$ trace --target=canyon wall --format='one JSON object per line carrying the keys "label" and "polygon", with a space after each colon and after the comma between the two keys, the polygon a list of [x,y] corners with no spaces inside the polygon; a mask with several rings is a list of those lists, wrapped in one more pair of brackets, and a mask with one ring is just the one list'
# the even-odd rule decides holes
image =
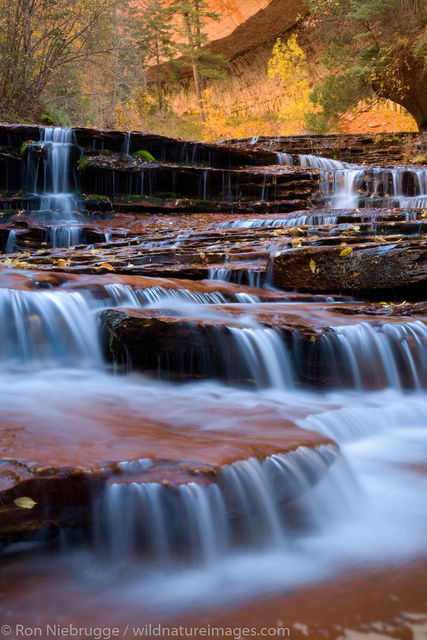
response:
{"label": "canyon wall", "polygon": [[[211,42],[211,51],[225,55],[229,61],[227,69],[227,79],[210,84],[213,102],[221,105],[224,112],[230,115],[256,115],[277,109],[282,99],[283,89],[279,81],[267,78],[267,64],[277,37],[287,38],[294,28],[301,26],[300,44],[305,49],[308,59],[314,59],[317,45],[315,38],[302,24],[309,11],[302,0],[254,0],[234,1],[213,0],[210,4],[213,10],[222,16],[218,22],[211,21],[205,28]],[[181,91],[170,98],[171,107],[179,114],[195,110],[197,106],[191,78],[183,77],[181,81]]]}

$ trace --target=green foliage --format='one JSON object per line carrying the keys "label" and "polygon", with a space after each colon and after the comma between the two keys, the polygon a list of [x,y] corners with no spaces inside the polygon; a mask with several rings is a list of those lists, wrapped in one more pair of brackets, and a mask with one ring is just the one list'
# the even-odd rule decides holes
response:
{"label": "green foliage", "polygon": [[144,160],[148,162],[157,162],[150,152],[146,150],[137,150],[133,155],[138,158]]}
{"label": "green foliage", "polygon": [[55,124],[55,121],[53,116],[45,112],[41,114],[40,119],[43,124],[50,126]]}
{"label": "green foliage", "polygon": [[90,201],[105,202],[111,202],[110,198],[108,196],[100,194],[91,194],[86,196],[86,200]]}
{"label": "green foliage", "polygon": [[166,66],[161,69],[161,63],[172,59],[175,54],[175,45],[172,39],[173,23],[170,19],[169,10],[164,7],[162,0],[148,0],[141,11],[141,7],[137,5],[130,8],[130,20],[127,25],[135,45],[136,64],[142,66],[143,70],[149,73],[150,77],[155,81],[158,105],[159,110],[163,111],[166,106],[164,94],[167,81],[171,79],[171,74]]}
{"label": "green foliage", "polygon": [[32,141],[24,141],[21,145],[20,150],[19,152],[22,157],[25,153],[27,148],[27,145]]}
{"label": "green foliage", "polygon": [[310,0],[309,5],[312,11],[312,21],[318,26],[325,45],[324,63],[329,73],[325,80],[315,88],[310,98],[320,109],[318,114],[309,116],[310,124],[320,131],[334,126],[341,115],[351,107],[355,107],[361,100],[371,100],[379,97],[393,100],[407,108],[422,127],[426,117],[426,70],[425,59],[427,48],[426,27],[427,23],[425,6],[422,0],[323,0]]}
{"label": "green foliage", "polygon": [[77,167],[78,171],[81,172],[85,171],[90,165],[90,162],[83,156],[78,160]]}

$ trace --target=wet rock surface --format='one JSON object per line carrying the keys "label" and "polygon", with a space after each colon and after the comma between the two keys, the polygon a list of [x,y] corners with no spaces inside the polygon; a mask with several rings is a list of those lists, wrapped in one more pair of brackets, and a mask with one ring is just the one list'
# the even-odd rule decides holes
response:
{"label": "wet rock surface", "polygon": [[[275,355],[274,350],[286,349],[279,357],[287,359],[292,370],[296,386],[333,387],[339,385],[351,385],[351,373],[348,369],[349,363],[339,352],[339,334],[335,331],[347,327],[360,327],[361,322],[368,332],[382,329],[385,319],[400,326],[410,318],[426,321],[426,303],[397,305],[341,304],[302,303],[276,304],[204,305],[203,310],[167,307],[143,310],[127,309],[108,310],[103,313],[105,356],[127,371],[135,367],[151,375],[170,380],[217,379],[244,385],[272,384],[267,378],[257,377],[251,366],[251,359],[244,360],[243,346],[256,350],[261,348],[264,329],[275,332],[269,335],[272,350],[267,356],[273,362]],[[375,382],[373,378],[366,383],[373,388],[387,383],[380,376]],[[410,385],[410,371],[403,372],[406,367],[402,364],[402,382]],[[426,371],[422,371],[419,382],[423,386],[427,384]],[[334,357],[333,368],[330,361],[331,353]],[[414,335],[414,343],[419,339]],[[420,364],[420,372],[425,368]]]}
{"label": "wet rock surface", "polygon": [[[78,567],[78,593],[89,594],[95,583],[105,608],[105,580],[80,571],[78,554],[106,554],[112,583],[124,565],[136,580],[147,611],[159,611],[149,598],[178,603],[174,619],[193,601],[212,593],[205,579],[218,568],[213,590],[221,603],[248,593],[255,582],[256,595],[273,589],[292,591],[304,581],[328,579],[332,566],[346,567],[360,557],[362,563],[398,557],[405,545],[404,559],[415,557],[421,547],[421,517],[410,510],[426,492],[415,472],[422,464],[417,429],[426,422],[421,390],[426,386],[427,311],[425,302],[427,173],[422,164],[399,166],[404,138],[376,141],[369,137],[320,137],[253,141],[228,145],[204,145],[139,134],[78,129],[74,131],[0,125],[0,180],[2,188],[0,226],[0,539],[11,559],[9,576],[26,576],[15,557],[17,540],[47,545],[72,528],[71,569]],[[203,573],[196,593],[163,571],[180,551],[191,563],[178,565]],[[120,603],[133,589],[121,573],[112,600]],[[11,620],[27,594],[12,592],[5,611]],[[251,556],[249,577],[235,589],[245,553]],[[64,564],[53,580],[73,592]],[[306,155],[300,166],[285,165],[285,153]],[[356,488],[359,483],[370,493],[367,507]],[[43,601],[52,589],[43,573]],[[52,597],[53,618],[62,605]],[[368,162],[364,168],[343,163]]]}
{"label": "wet rock surface", "polygon": [[[210,397],[201,398],[199,408],[183,423],[173,417],[174,412],[181,412],[186,399],[174,401],[173,397],[158,395],[152,390],[148,396],[145,411],[137,402],[132,416],[118,397],[95,407],[92,399],[82,397],[78,409],[64,397],[63,408],[80,421],[83,427],[77,428],[70,417],[56,424],[48,415],[30,419],[24,408],[11,415],[4,409],[0,427],[0,542],[9,542],[30,536],[42,530],[53,533],[61,527],[82,527],[91,521],[91,508],[94,500],[109,482],[157,482],[171,487],[190,482],[215,483],[218,472],[226,465],[255,456],[261,460],[270,455],[294,450],[300,446],[314,447],[331,441],[327,438],[298,427],[292,421],[262,405],[254,412],[241,407],[219,408]],[[231,417],[235,427],[225,433],[215,427]],[[257,427],[261,415],[268,416],[269,428],[260,434]],[[20,498],[29,498],[32,504],[20,506]],[[295,410],[295,419],[304,416],[304,410]],[[169,409],[161,411],[159,404],[166,401]],[[211,425],[201,432],[199,425]],[[134,471],[128,476],[133,464]]]}
{"label": "wet rock surface", "polygon": [[357,163],[380,164],[392,162],[400,163],[406,160],[408,144],[416,144],[416,149],[411,149],[412,155],[416,155],[419,150],[418,134],[414,133],[370,134],[341,134],[276,137],[259,137],[243,139],[233,139],[225,143],[243,149],[266,149],[277,152],[287,153],[295,155],[302,154],[312,154],[349,162]]}

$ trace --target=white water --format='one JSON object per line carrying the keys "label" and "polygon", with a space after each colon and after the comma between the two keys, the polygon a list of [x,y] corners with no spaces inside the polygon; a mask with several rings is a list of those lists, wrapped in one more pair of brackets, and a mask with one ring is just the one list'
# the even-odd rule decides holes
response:
{"label": "white water", "polygon": [[265,272],[259,270],[243,269],[213,268],[209,269],[209,280],[220,280],[226,282],[231,282],[237,284],[245,284],[254,288],[260,288],[262,285],[265,278]]}
{"label": "white water", "polygon": [[15,251],[17,242],[17,235],[15,231],[14,230],[10,230],[9,232],[7,241],[5,249],[5,253],[12,253]]}
{"label": "white water", "polygon": [[[183,553],[194,562],[213,563],[241,547],[258,549],[263,548],[280,550],[286,546],[286,539],[293,534],[286,521],[287,504],[301,494],[312,489],[313,485],[326,474],[339,457],[338,451],[332,446],[319,446],[313,450],[302,446],[290,454],[276,454],[262,461],[252,458],[226,466],[220,472],[215,483],[204,486],[192,482],[183,485],[176,491],[157,483],[114,483],[107,488],[101,502],[97,507],[99,519],[106,518],[108,526],[98,531],[99,543],[104,539],[110,554],[117,559],[132,556],[139,551],[148,554],[149,559],[166,564],[176,561],[176,556]],[[310,520],[314,514],[309,501],[305,501],[306,519]],[[328,505],[316,505],[318,511],[330,512]]]}
{"label": "white water", "polygon": [[[314,155],[298,155],[299,166],[320,168],[320,191],[323,199],[332,209],[354,209],[360,206],[367,207],[371,206],[392,207],[423,207],[427,205],[427,169],[422,167],[401,167],[387,168],[356,165]],[[405,185],[405,175],[409,185]]]}
{"label": "white water", "polygon": [[74,219],[74,213],[79,210],[78,200],[71,192],[70,185],[70,152],[74,142],[74,135],[72,129],[55,127],[46,127],[41,130],[41,143],[45,149],[46,155],[44,165],[44,172],[45,178],[43,191],[40,195],[40,212],[49,211],[55,213],[58,221]]}
{"label": "white water", "polygon": [[[299,424],[334,438],[342,453],[329,446],[316,451],[300,448],[295,454],[270,456],[262,462],[253,458],[226,466],[218,475],[217,483],[208,487],[191,482],[172,490],[161,483],[143,483],[140,476],[151,468],[151,460],[124,461],[118,466],[127,482],[110,485],[96,510],[109,523],[96,542],[108,549],[104,562],[82,551],[42,559],[51,570],[52,587],[49,604],[53,606],[63,587],[73,584],[82,598],[89,598],[94,611],[106,604],[114,611],[134,607],[138,612],[175,611],[233,601],[321,580],[341,571],[372,565],[391,566],[425,555],[427,520],[424,506],[427,484],[425,475],[427,403],[420,390],[426,375],[426,326],[420,322],[335,327],[324,341],[322,357],[333,375],[335,364],[345,368],[348,380],[341,382],[337,366],[335,387],[344,387],[332,392],[310,392],[299,389],[295,354],[285,349],[277,333],[246,318],[230,331],[236,349],[227,355],[246,364],[258,386],[251,391],[212,382],[183,385],[168,385],[136,375],[124,379],[109,374],[103,362],[98,342],[98,313],[104,306],[135,306],[157,305],[185,316],[185,302],[191,302],[187,312],[213,320],[221,318],[200,303],[221,304],[227,300],[221,293],[172,292],[159,286],[140,292],[120,285],[108,285],[104,298],[82,291],[24,291],[0,289],[0,397],[3,423],[12,429],[26,424],[62,450],[110,438],[109,416],[132,416],[143,429],[153,419],[177,429],[188,426],[194,438],[216,431],[226,434],[241,429],[241,441],[246,441],[245,424],[248,415],[256,418],[261,432],[273,441],[277,435],[269,422],[272,413]],[[190,458],[193,438],[187,434]],[[374,385],[382,390],[368,391]]]}
{"label": "white water", "polygon": [[[291,348],[287,347],[279,332],[274,329],[263,327],[247,313],[247,306],[242,306],[240,316],[232,315],[208,305],[221,305],[233,299],[256,304],[257,298],[246,295],[228,297],[218,292],[205,293],[168,289],[156,286],[143,290],[136,290],[124,285],[114,284],[105,286],[105,294],[95,296],[89,291],[44,290],[36,291],[0,289],[0,366],[4,368],[31,366],[35,368],[62,366],[103,367],[99,338],[98,318],[100,310],[113,307],[158,308],[170,316],[203,320],[227,328],[232,342],[227,344],[235,361],[232,368],[237,378],[243,373],[236,365],[240,362],[258,387],[288,389],[301,383],[300,375],[305,376],[306,367],[311,368],[310,360],[300,363],[300,340],[295,333]],[[348,387],[356,389],[387,387],[417,389],[427,386],[427,326],[419,320],[406,323],[386,323],[376,326],[366,323],[334,327],[322,337],[315,355],[317,366],[335,387]],[[200,331],[200,346],[204,344],[203,324],[199,330],[195,324],[194,331]]]}
{"label": "white water", "polygon": [[[81,211],[81,201],[73,192],[72,167],[70,161],[71,152],[76,143],[74,133],[71,128],[52,127],[42,127],[40,131],[40,142],[27,145],[27,162],[25,183],[32,193],[40,202],[38,213],[43,216],[47,215],[55,222],[55,226],[49,226],[50,244],[54,247],[71,246],[78,243],[80,230],[72,224],[67,227],[64,223],[72,223],[76,218],[76,214]],[[41,171],[41,161],[43,164],[43,186],[39,186]],[[39,159],[38,152],[43,149],[43,161]]]}
{"label": "white water", "polygon": [[49,226],[48,230],[49,234],[49,245],[54,248],[61,247],[71,247],[82,243],[83,238],[81,228],[76,226],[67,226],[60,225],[56,226]]}
{"label": "white water", "polygon": [[[142,425],[153,419],[177,429],[190,428],[195,438],[217,431],[224,435],[240,429],[245,440],[245,414],[256,419],[265,438],[275,439],[268,416],[276,413],[286,421],[296,414],[299,425],[332,436],[342,449],[339,456],[331,446],[315,451],[300,448],[295,454],[270,456],[263,462],[252,459],[226,466],[211,487],[188,483],[174,491],[158,483],[142,484],[141,475],[151,470],[150,460],[122,461],[119,467],[126,482],[112,484],[94,510],[109,525],[96,532],[96,550],[106,552],[104,559],[76,551],[45,559],[51,575],[50,605],[75,586],[80,596],[116,611],[136,607],[138,611],[175,613],[205,605],[234,601],[327,578],[337,572],[373,564],[391,566],[425,553],[427,525],[424,504],[427,477],[413,465],[425,465],[427,401],[419,391],[404,393],[397,382],[396,366],[407,355],[407,371],[415,371],[426,355],[425,328],[421,323],[386,324],[382,330],[368,331],[361,325],[336,329],[336,353],[347,352],[357,387],[365,356],[371,368],[386,369],[391,388],[374,392],[354,390],[312,394],[292,387],[296,379],[276,333],[251,326],[232,329],[239,352],[261,378],[258,390],[246,391],[212,382],[170,386],[141,377],[119,378],[106,373],[97,346],[97,312],[106,303],[132,300],[135,305],[148,301],[117,285],[109,285],[105,299],[95,300],[83,292],[0,290],[0,397],[3,425],[26,424],[54,447],[71,450],[95,439],[102,442],[110,437],[105,415],[130,416]],[[160,298],[159,304],[177,305],[175,300]],[[37,571],[36,556],[25,561]],[[38,369],[28,376],[28,367]]]}
{"label": "white water", "polygon": [[[325,214],[318,212],[312,214],[304,212],[305,213],[290,214],[286,217],[282,218],[268,218],[267,216],[257,219],[238,219],[227,222],[220,223],[216,226],[223,228],[252,228],[275,227],[280,227],[306,225],[335,224],[339,217]],[[217,271],[222,271],[218,269]]]}
{"label": "white water", "polygon": [[277,163],[282,166],[285,165],[293,165],[294,163],[293,158],[291,154],[281,152],[277,152],[276,155],[277,159]]}
{"label": "white water", "polygon": [[[336,392],[322,396],[294,391],[286,395],[273,390],[246,392],[212,383],[171,386],[136,378],[127,380],[100,373],[43,371],[30,379],[27,375],[1,376],[2,417],[12,423],[39,416],[38,425],[53,440],[70,447],[78,435],[108,437],[108,431],[96,407],[107,400],[111,411],[120,406],[142,420],[154,418],[177,426],[191,423],[196,435],[210,429],[226,431],[237,426],[242,407],[260,417],[270,407],[289,417],[296,408],[305,408],[310,416],[299,420],[300,426],[331,434],[341,446],[340,457],[330,448],[332,459],[324,461],[322,453],[299,450],[296,455],[273,456],[261,464],[253,460],[223,469],[217,489],[187,484],[176,492],[155,483],[114,484],[107,490],[103,503],[96,505],[111,523],[103,532],[106,564],[83,552],[68,550],[65,556],[42,558],[42,565],[49,566],[51,585],[49,606],[62,599],[62,612],[67,613],[67,603],[61,594],[73,589],[96,609],[107,605],[113,615],[131,609],[150,616],[156,611],[164,617],[188,610],[242,601],[264,594],[324,580],[344,570],[360,570],[366,566],[395,566],[425,554],[427,521],[424,505],[427,479],[414,465],[425,465],[427,402],[419,393],[405,394],[395,390],[361,394]],[[37,571],[37,557],[33,554],[25,561]],[[291,489],[298,491],[298,500],[288,501]],[[220,420],[217,410],[219,402],[225,412]],[[313,484],[316,469],[323,479]],[[269,425],[266,420],[262,426],[268,435]],[[142,470],[149,468],[149,462],[143,461]]]}

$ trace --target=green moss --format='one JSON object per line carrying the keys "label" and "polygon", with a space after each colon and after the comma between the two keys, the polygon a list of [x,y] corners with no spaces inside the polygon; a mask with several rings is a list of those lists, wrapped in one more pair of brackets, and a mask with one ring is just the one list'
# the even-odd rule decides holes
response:
{"label": "green moss", "polygon": [[149,162],[157,162],[150,152],[146,150],[137,150],[133,155],[138,158],[145,160]]}
{"label": "green moss", "polygon": [[78,160],[77,166],[78,170],[78,171],[82,172],[87,169],[90,165],[89,161],[83,156]]}
{"label": "green moss", "polygon": [[26,140],[28,141],[24,141],[21,145],[19,153],[22,157],[25,154],[28,144],[32,141]]}
{"label": "green moss", "polygon": [[47,113],[42,113],[41,116],[41,122],[46,125],[51,126],[55,124],[55,122],[54,118],[51,114]]}
{"label": "green moss", "polygon": [[86,196],[86,200],[102,202],[111,202],[110,198],[108,196],[100,194],[90,194]]}

